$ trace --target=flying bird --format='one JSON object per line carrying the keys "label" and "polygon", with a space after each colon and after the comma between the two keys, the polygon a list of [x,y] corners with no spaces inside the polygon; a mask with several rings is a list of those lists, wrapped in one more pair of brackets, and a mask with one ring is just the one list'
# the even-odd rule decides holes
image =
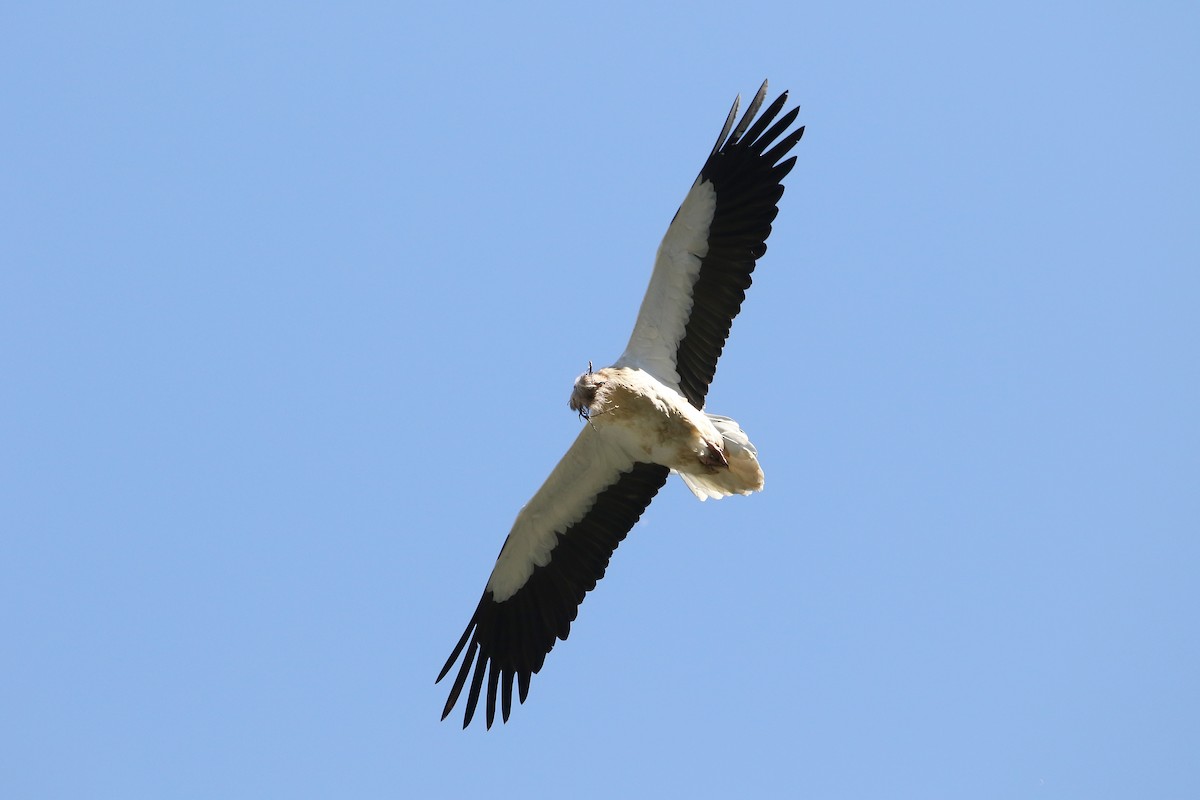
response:
{"label": "flying bird", "polygon": [[566,639],[584,596],[602,578],[614,551],[674,470],[699,500],[756,492],[764,487],[756,449],[734,419],[704,412],[705,399],[733,319],[739,312],[757,260],[764,254],[785,179],[797,160],[788,154],[803,136],[803,126],[791,130],[799,108],[780,114],[787,100],[786,91],[762,111],[768,87],[765,81],[735,127],[740,97],[735,100],[712,151],[676,213],[658,249],[650,282],[626,350],[612,366],[583,373],[574,383],[568,404],[585,422],[578,437],[538,491],[519,512],[472,617],[437,679],[439,683],[463,657],[441,717],[445,720],[468,685],[463,728],[473,720],[486,678],[486,720],[489,730],[494,722],[498,695],[504,722],[510,717],[515,679],[522,704],[527,698],[532,673],[538,673],[557,639]]}

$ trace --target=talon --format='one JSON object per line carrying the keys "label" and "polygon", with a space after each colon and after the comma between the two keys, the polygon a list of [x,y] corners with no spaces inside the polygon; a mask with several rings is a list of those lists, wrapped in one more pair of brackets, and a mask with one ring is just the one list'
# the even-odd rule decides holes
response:
{"label": "talon", "polygon": [[702,465],[712,468],[728,468],[728,461],[721,448],[706,441],[706,449],[704,453],[700,454],[698,459]]}

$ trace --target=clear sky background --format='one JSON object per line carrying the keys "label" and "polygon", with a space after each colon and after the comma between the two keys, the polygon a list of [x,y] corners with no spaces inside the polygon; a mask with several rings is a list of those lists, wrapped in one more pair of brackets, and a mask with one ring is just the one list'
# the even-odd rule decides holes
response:
{"label": "clear sky background", "polygon": [[[11,798],[515,797],[1186,798],[1200,797],[1200,158],[1200,8],[1194,3],[612,3],[423,4],[10,4],[0,16],[0,375],[0,796]],[[488,731],[437,720],[447,691],[432,681],[469,618],[512,519],[578,432],[566,397],[588,360],[607,365],[625,345],[659,239],[717,135],[734,95],[751,95],[765,76],[801,104],[806,133],[770,242],[710,393],[710,409],[737,417],[760,448],[766,491],[701,505],[673,478],[626,541],[508,725]]]}

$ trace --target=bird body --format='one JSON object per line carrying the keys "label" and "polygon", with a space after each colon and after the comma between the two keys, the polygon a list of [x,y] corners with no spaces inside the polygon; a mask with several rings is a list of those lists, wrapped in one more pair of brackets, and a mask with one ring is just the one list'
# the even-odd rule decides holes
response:
{"label": "bird body", "polygon": [[442,714],[444,720],[467,688],[463,727],[471,722],[481,697],[485,698],[487,726],[492,726],[498,702],[505,722],[510,717],[514,680],[523,703],[531,681],[557,640],[566,640],[582,599],[604,575],[612,554],[674,470],[699,500],[756,492],[764,487],[756,449],[734,419],[704,412],[705,399],[733,319],[738,314],[758,258],[763,255],[783,189],[782,181],[796,163],[788,154],[803,135],[804,127],[791,129],[799,109],[782,113],[786,92],[762,110],[767,88],[765,81],[736,127],[737,100],[709,156],[667,230],[657,253],[651,279],[626,349],[612,366],[588,371],[576,379],[568,405],[587,421],[566,454],[517,516],[470,621],[438,677],[440,682],[463,656]]}
{"label": "bird body", "polygon": [[[763,488],[763,475],[757,460],[757,453],[742,430],[731,419],[707,414],[689,403],[678,391],[642,369],[615,366],[580,375],[575,384],[570,404],[595,427],[597,433],[608,437],[633,460],[665,465],[682,476],[693,493],[701,500],[738,493],[749,494]],[[719,430],[715,420],[723,425]]]}

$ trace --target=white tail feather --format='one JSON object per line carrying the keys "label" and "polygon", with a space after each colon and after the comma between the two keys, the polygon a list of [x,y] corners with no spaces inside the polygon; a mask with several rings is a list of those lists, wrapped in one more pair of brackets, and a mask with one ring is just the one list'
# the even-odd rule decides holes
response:
{"label": "white tail feather", "polygon": [[705,414],[724,439],[724,453],[729,465],[728,469],[720,469],[714,472],[679,473],[686,485],[699,500],[703,501],[709,498],[718,499],[735,493],[746,495],[763,490],[764,476],[757,459],[757,451],[737,422],[728,417]]}

